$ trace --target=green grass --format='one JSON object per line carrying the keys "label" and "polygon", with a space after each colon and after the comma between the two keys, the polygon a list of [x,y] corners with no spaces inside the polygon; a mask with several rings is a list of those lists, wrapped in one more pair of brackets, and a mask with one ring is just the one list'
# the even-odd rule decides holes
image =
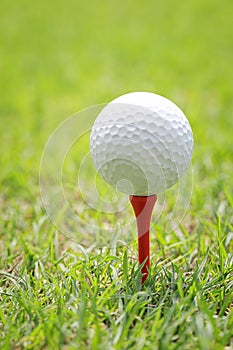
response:
{"label": "green grass", "polygon": [[[79,1],[42,1],[33,3],[26,0],[11,2],[2,0],[0,18],[1,75],[0,82],[1,95],[0,102],[0,246],[1,250],[0,277],[0,349],[136,349],[229,350],[233,348],[233,159],[232,136],[233,123],[232,82],[233,41],[232,20],[233,2],[226,0],[165,1],[157,3],[153,1],[94,1],[90,4]],[[74,113],[89,106],[107,102],[124,93],[138,90],[151,91],[167,96],[185,111],[193,128],[195,143],[193,159],[193,196],[186,216],[177,228],[166,233],[166,219],[172,208],[172,192],[165,205],[165,211],[151,229],[151,247],[152,259],[150,275],[144,287],[140,286],[140,268],[137,263],[137,244],[127,239],[127,235],[135,234],[135,228],[126,227],[124,233],[125,245],[117,247],[85,248],[58,232],[49,220],[41,203],[38,181],[39,167],[42,151],[48,137],[61,122]],[[116,217],[89,210],[81,202],[81,213],[87,221],[116,224]],[[129,205],[120,217],[127,222],[133,215]],[[99,189],[103,194],[107,188],[100,181]],[[77,162],[81,161],[82,153],[76,155]],[[91,184],[92,172],[87,182]]]}

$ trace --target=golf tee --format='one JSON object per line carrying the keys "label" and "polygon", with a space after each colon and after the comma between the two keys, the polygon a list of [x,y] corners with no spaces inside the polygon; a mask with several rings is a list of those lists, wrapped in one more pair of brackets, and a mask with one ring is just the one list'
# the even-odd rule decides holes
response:
{"label": "golf tee", "polygon": [[137,224],[138,236],[138,257],[140,265],[144,263],[141,271],[142,273],[142,285],[148,277],[148,270],[150,266],[150,225],[153,208],[157,199],[157,195],[145,196],[140,196],[130,195],[130,201],[132,205],[135,215]]}

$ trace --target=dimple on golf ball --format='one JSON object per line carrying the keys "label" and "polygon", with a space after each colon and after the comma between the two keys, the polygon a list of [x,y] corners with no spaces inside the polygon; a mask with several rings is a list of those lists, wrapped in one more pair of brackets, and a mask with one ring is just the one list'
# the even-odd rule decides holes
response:
{"label": "dimple on golf ball", "polygon": [[159,193],[174,185],[185,172],[188,167],[191,160],[193,148],[193,134],[189,123],[183,112],[172,102],[166,98],[159,95],[147,92],[133,92],[121,96],[115,99],[104,107],[97,117],[91,130],[90,143],[91,154],[96,168],[105,181],[120,191],[133,195],[145,196]]}

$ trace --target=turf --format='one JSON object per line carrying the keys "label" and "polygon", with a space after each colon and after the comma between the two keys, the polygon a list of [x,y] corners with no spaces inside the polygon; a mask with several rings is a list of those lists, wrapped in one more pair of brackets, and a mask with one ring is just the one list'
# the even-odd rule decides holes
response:
{"label": "turf", "polygon": [[[233,348],[233,159],[232,136],[233,123],[232,82],[233,41],[232,20],[233,2],[226,0],[165,1],[157,3],[153,1],[107,1],[86,3],[79,1],[43,1],[33,3],[26,0],[11,2],[2,0],[0,18],[1,71],[0,126],[0,183],[0,243],[1,251],[0,274],[0,349],[136,349],[229,350]],[[151,231],[152,264],[149,278],[144,286],[140,285],[140,268],[137,263],[137,244],[128,239],[122,246],[83,247],[58,231],[51,223],[41,203],[38,181],[40,159],[46,140],[58,125],[69,116],[89,106],[106,102],[124,93],[137,90],[152,91],[170,98],[185,111],[193,128],[195,143],[193,159],[193,191],[191,201],[184,220],[173,230],[166,230],[167,215],[171,215],[173,196],[166,198],[164,212],[158,221],[154,221]],[[80,201],[80,210],[88,221],[114,223],[117,218],[89,209]],[[121,216],[127,222],[133,215],[129,205]],[[90,172],[87,180],[89,188],[94,174]],[[99,190],[105,192],[105,185],[100,181]],[[125,229],[124,235],[135,234],[135,226],[132,233]],[[82,152],[76,155],[76,160],[81,162]]]}

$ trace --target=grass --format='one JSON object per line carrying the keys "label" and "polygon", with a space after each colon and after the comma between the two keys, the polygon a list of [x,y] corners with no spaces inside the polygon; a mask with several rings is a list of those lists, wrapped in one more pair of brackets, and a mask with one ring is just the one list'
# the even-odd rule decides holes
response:
{"label": "grass", "polygon": [[[56,1],[32,3],[27,0],[9,2],[2,0],[0,19],[1,68],[0,129],[0,194],[0,242],[1,250],[0,273],[0,349],[135,349],[230,350],[233,346],[233,200],[232,101],[233,60],[232,2],[225,0],[221,2],[215,0],[155,3],[149,0],[144,3],[127,1],[115,3],[105,1],[88,4],[78,1]],[[126,244],[116,247],[114,243],[98,249],[93,245],[86,247],[60,233],[50,222],[41,203],[38,175],[42,151],[47,139],[57,126],[70,115],[89,106],[106,102],[124,93],[138,90],[152,91],[166,96],[176,102],[186,113],[194,130],[195,146],[193,158],[193,192],[191,202],[184,220],[173,230],[166,230],[167,216],[171,214],[174,200],[172,190],[166,198],[164,212],[151,228],[151,247],[152,259],[150,275],[144,287],[140,286],[140,268],[137,263],[137,244],[126,237],[135,236],[135,226],[125,227],[122,234]],[[120,217],[88,209],[81,200],[79,210],[87,222],[116,225],[118,218],[127,223],[133,217],[129,205]],[[101,181],[97,183],[103,196],[107,195],[105,186]],[[89,190],[93,175],[90,170],[87,182]],[[83,153],[76,153],[76,161],[80,163]],[[68,166],[73,172],[71,155]],[[77,233],[81,232],[82,227],[77,227]]]}

